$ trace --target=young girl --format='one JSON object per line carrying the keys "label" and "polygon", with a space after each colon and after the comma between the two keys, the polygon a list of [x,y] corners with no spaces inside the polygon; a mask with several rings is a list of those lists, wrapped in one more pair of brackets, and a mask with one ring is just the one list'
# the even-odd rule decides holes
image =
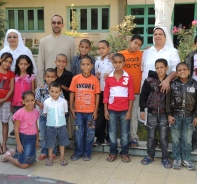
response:
{"label": "young girl", "polygon": [[14,127],[15,134],[17,146],[17,152],[13,149],[11,149],[4,154],[1,158],[2,162],[6,161],[10,161],[17,166],[21,168],[25,168],[29,167],[30,164],[36,161],[36,149],[39,145],[39,141],[37,121],[39,116],[39,112],[35,109],[34,110],[35,100],[34,93],[31,91],[24,91],[22,95],[22,99],[24,106],[24,107],[20,109],[13,115]]}
{"label": "young girl", "polygon": [[186,63],[181,62],[177,65],[176,70],[178,78],[171,82],[170,89],[171,89],[167,95],[166,104],[166,110],[168,117],[168,121],[171,125],[172,143],[172,149],[173,157],[174,161],[173,166],[174,169],[180,169],[182,164],[184,166],[189,170],[196,170],[195,165],[191,162],[192,140],[192,135],[194,130],[194,126],[196,126],[197,122],[197,82],[188,75],[190,75],[190,71]]}
{"label": "young girl", "polygon": [[[30,90],[34,92],[35,88],[35,76],[33,73],[33,65],[31,59],[26,55],[20,55],[16,61],[15,70],[15,81],[13,98],[12,103],[13,109],[13,113],[14,113],[18,110],[23,107],[22,98],[22,94],[25,90],[26,91]],[[10,134],[10,135],[14,135],[14,131],[13,130]]]}
{"label": "young girl", "polygon": [[0,120],[2,123],[2,129],[3,141],[2,146],[0,143],[0,154],[5,153],[7,149],[6,143],[8,134],[8,123],[11,111],[10,109],[11,103],[11,96],[13,92],[14,88],[14,73],[10,71],[10,68],[12,64],[13,58],[11,54],[6,52],[1,55],[0,64]]}

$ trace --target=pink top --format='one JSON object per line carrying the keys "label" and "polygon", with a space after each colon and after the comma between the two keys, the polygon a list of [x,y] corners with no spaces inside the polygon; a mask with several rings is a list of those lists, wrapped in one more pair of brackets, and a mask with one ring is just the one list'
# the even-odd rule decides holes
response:
{"label": "pink top", "polygon": [[34,109],[30,112],[27,111],[23,108],[20,109],[14,114],[12,119],[13,121],[17,120],[20,121],[20,125],[19,130],[20,133],[23,133],[27,135],[33,135],[37,134],[38,130],[37,129],[37,121],[39,117],[39,111],[35,109]]}
{"label": "pink top", "polygon": [[23,76],[21,77],[17,75],[15,77],[15,81],[13,97],[12,104],[14,106],[23,106],[22,101],[22,93],[25,91],[32,90],[32,81],[35,80],[35,76],[33,73],[30,78],[28,74],[25,76]]}

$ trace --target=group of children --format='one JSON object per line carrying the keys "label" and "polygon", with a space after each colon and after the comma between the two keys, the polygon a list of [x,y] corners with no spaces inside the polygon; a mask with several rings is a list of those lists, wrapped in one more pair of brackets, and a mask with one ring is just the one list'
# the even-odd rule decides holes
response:
{"label": "group of children", "polygon": [[[36,158],[35,149],[39,142],[38,129],[36,121],[39,120],[41,155],[37,158],[40,160],[47,158],[46,165],[51,166],[55,158],[57,143],[59,144],[61,165],[65,167],[68,163],[64,156],[64,147],[70,144],[66,127],[66,120],[68,116],[68,107],[74,119],[75,148],[74,153],[71,157],[71,161],[75,161],[83,157],[84,162],[91,160],[92,150],[93,146],[98,146],[107,140],[110,147],[110,153],[106,161],[113,162],[118,155],[117,142],[118,123],[120,123],[121,155],[123,163],[128,163],[130,160],[128,153],[130,145],[134,146],[138,145],[137,127],[138,123],[137,112],[139,106],[141,119],[145,119],[146,115],[143,109],[148,108],[147,121],[146,127],[148,132],[147,147],[148,156],[141,161],[144,166],[154,161],[155,151],[155,141],[156,131],[159,130],[159,135],[162,154],[162,163],[166,169],[173,167],[168,158],[169,123],[171,126],[173,157],[174,158],[173,169],[180,169],[182,163],[190,170],[195,170],[195,166],[191,161],[191,143],[192,133],[197,122],[197,82],[189,77],[190,73],[187,64],[183,63],[179,63],[176,69],[178,78],[171,82],[171,89],[167,95],[159,90],[161,81],[165,79],[168,68],[167,60],[161,58],[155,61],[155,71],[150,71],[148,76],[143,85],[140,94],[141,77],[142,75],[141,68],[142,52],[139,50],[143,43],[143,38],[139,35],[133,35],[128,45],[128,49],[120,52],[113,55],[112,59],[109,58],[110,46],[106,40],[101,40],[98,44],[98,51],[100,56],[96,60],[88,55],[91,48],[91,42],[86,39],[81,40],[79,46],[79,55],[75,56],[71,62],[71,73],[65,69],[68,61],[66,55],[62,54],[58,54],[55,61],[56,65],[56,69],[50,68],[46,69],[44,75],[45,83],[38,87],[35,95],[35,78],[31,61],[27,56],[23,55],[17,59],[16,65],[14,73],[9,70],[13,59],[11,54],[5,53],[1,56],[0,67],[0,117],[2,122],[3,142],[0,151],[5,154],[1,157],[1,161],[10,161],[21,168],[25,168],[35,161]],[[8,131],[8,124],[10,113],[10,105],[12,99],[14,128],[17,145],[17,150],[11,149],[7,151],[6,142]],[[40,114],[35,108],[35,103],[40,107]],[[95,136],[97,137],[96,142],[93,141]]]}

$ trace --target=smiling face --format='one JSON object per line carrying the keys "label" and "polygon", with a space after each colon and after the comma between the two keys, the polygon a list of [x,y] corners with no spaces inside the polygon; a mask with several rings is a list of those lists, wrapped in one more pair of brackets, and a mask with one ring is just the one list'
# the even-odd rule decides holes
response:
{"label": "smiling face", "polygon": [[156,45],[160,44],[158,45],[164,45],[166,40],[166,37],[164,31],[161,29],[156,29],[154,32],[153,36],[155,44]]}
{"label": "smiling face", "polygon": [[93,65],[90,59],[85,58],[81,60],[81,66],[80,64],[83,75],[85,75],[86,76],[91,74],[91,70],[93,67]]}
{"label": "smiling face", "polygon": [[177,75],[180,79],[180,80],[184,82],[185,81],[188,79],[190,72],[190,71],[186,65],[184,64],[180,64],[177,68],[177,72],[176,70],[177,74]]}
{"label": "smiling face", "polygon": [[23,103],[25,107],[24,108],[28,111],[32,111],[33,107],[34,109],[35,101],[35,97],[31,94],[27,94],[29,95],[25,95],[24,100],[22,100]]}
{"label": "smiling face", "polygon": [[49,93],[51,97],[53,100],[57,100],[59,97],[61,93],[61,89],[58,87],[51,86],[49,90]]}
{"label": "smiling face", "polygon": [[62,70],[64,70],[68,63],[67,64],[67,60],[66,57],[59,55],[58,55],[55,62],[57,69]]}
{"label": "smiling face", "polygon": [[9,57],[5,59],[3,58],[1,59],[0,64],[1,69],[5,71],[9,70],[12,64],[12,58],[9,58]]}
{"label": "smiling face", "polygon": [[7,40],[9,44],[10,47],[17,47],[18,45],[18,35],[14,32],[10,32],[8,35]]}
{"label": "smiling face", "polygon": [[61,31],[64,26],[62,18],[58,16],[54,16],[51,20],[51,24],[53,33],[56,35],[57,35],[61,34]]}
{"label": "smiling face", "polygon": [[101,41],[98,45],[98,50],[99,54],[102,58],[103,59],[109,54],[110,48],[111,47],[108,47],[106,43],[102,42]]}
{"label": "smiling face", "polygon": [[45,80],[47,85],[51,85],[49,84],[57,79],[57,77],[56,73],[52,72],[46,72],[45,76],[44,74],[44,78]]}
{"label": "smiling face", "polygon": [[85,42],[82,42],[79,46],[79,50],[80,54],[82,57],[88,54],[91,48],[89,44]]}

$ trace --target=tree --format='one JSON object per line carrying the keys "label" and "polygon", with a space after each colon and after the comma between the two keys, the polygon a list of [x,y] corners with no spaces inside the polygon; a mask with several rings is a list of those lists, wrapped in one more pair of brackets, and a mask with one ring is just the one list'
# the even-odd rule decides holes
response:
{"label": "tree", "polygon": [[4,1],[0,1],[0,46],[2,46],[2,40],[4,39],[5,35],[5,21],[6,23],[5,16],[5,12],[3,6],[7,3]]}

